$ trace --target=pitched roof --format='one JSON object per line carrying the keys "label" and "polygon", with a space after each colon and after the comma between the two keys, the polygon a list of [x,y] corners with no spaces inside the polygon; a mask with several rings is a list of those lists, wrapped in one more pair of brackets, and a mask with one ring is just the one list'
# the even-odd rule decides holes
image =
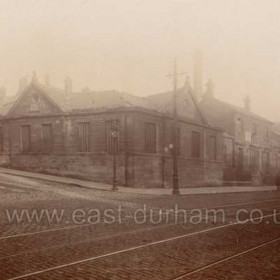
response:
{"label": "pitched roof", "polygon": [[28,89],[32,87],[35,87],[48,97],[48,99],[58,106],[61,110],[65,112],[72,111],[80,111],[91,110],[106,108],[135,107],[142,108],[153,110],[158,110],[150,101],[145,98],[132,95],[128,93],[112,90],[108,91],[91,91],[73,92],[67,93],[63,90],[57,88],[44,86],[38,83],[31,83],[22,91],[13,96],[9,96],[0,102],[0,115],[4,116],[10,112],[13,108],[17,104]]}
{"label": "pitched roof", "polygon": [[19,94],[15,94],[17,95],[9,96],[5,96],[0,102],[0,116],[3,116],[7,114],[18,99],[19,98]]}
{"label": "pitched roof", "polygon": [[150,109],[154,110],[156,109],[149,101],[142,97],[135,96],[131,94],[114,90],[104,91],[93,91],[71,92],[66,94],[64,90],[59,89],[40,85],[40,86],[60,107],[64,111],[81,111],[91,109],[109,108],[130,107],[136,107]]}
{"label": "pitched roof", "polygon": [[212,98],[204,98],[201,102],[200,104],[202,109],[206,115],[209,115],[209,110],[211,110],[211,114],[213,117],[213,114],[219,115],[222,113],[234,112],[248,117],[256,119],[263,122],[272,123],[271,121],[267,119],[252,112],[245,110],[241,107],[231,104],[228,103],[215,98],[210,97]]}
{"label": "pitched roof", "polygon": [[[185,86],[177,90],[178,110],[177,108],[179,117],[183,117],[185,112],[186,112],[187,107],[181,102],[183,102],[187,101],[186,97],[189,96],[191,100],[194,105],[196,111],[204,124],[217,128],[217,126],[207,118],[201,109],[195,95],[192,90],[190,86],[186,83]],[[168,92],[164,92],[147,96],[146,98],[150,100],[159,111],[163,113],[172,114],[173,106],[173,96],[174,92],[172,91],[166,91]]]}

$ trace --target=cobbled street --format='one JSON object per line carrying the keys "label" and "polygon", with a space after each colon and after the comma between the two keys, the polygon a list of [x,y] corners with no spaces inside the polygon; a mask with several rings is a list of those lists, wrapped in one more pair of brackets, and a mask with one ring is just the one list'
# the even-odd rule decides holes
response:
{"label": "cobbled street", "polygon": [[83,188],[76,186],[5,174],[0,174],[1,223],[0,238],[1,253],[0,258],[0,280],[25,279],[34,279],[61,280],[65,279],[96,280],[109,279],[130,280],[213,279],[270,279],[279,279],[280,267],[279,255],[280,235],[280,215],[280,195],[277,191],[228,194],[190,195],[182,196],[126,194],[115,191],[105,191]]}

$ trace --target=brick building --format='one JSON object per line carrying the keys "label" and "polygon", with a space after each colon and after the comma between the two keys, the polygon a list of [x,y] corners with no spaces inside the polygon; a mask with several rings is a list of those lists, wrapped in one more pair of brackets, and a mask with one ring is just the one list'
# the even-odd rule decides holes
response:
{"label": "brick building", "polygon": [[255,185],[266,184],[273,184],[275,175],[278,173],[280,165],[280,142],[279,133],[277,133],[272,122],[260,116],[255,114],[250,111],[250,100],[248,96],[246,97],[243,108],[238,107],[219,100],[214,97],[212,82],[207,83],[207,89],[203,99],[200,104],[201,107],[209,119],[213,120],[216,124],[225,130],[224,137],[224,174],[223,176],[225,181],[248,181]]}
{"label": "brick building", "polygon": [[[0,162],[2,166],[81,178],[110,183],[112,182],[112,149],[117,148],[117,176],[118,184],[130,187],[172,187],[172,120],[170,111],[172,106],[172,93],[168,92],[144,98],[134,96],[130,94],[114,91],[94,92],[87,90],[78,93],[72,91],[72,84],[69,78],[65,80],[65,89],[61,90],[39,84],[35,76],[29,85],[21,81],[20,92],[12,97],[3,97],[1,103],[0,135],[1,145]],[[179,143],[179,155],[178,159],[180,187],[214,184],[218,185],[222,183],[223,160],[223,137],[222,130],[210,124],[201,111],[188,85],[178,91]],[[116,146],[112,140],[111,125],[114,120],[118,121],[119,125]]]}

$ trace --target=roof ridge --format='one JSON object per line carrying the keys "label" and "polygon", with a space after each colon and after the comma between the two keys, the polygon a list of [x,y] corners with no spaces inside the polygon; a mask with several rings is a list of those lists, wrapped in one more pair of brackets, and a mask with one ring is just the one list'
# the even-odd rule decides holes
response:
{"label": "roof ridge", "polygon": [[218,99],[219,98],[214,97],[210,99],[204,99],[200,102],[203,102],[205,100],[211,100],[226,106],[230,107],[230,108],[238,113],[254,117],[258,118],[264,121],[272,123],[272,121],[264,117],[259,115],[259,114],[249,111],[245,110],[243,107],[233,104],[230,103],[226,101]]}

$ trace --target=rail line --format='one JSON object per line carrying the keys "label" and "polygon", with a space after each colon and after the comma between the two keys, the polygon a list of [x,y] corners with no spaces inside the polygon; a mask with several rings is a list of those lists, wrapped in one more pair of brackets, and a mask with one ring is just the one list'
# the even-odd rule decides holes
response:
{"label": "rail line", "polygon": [[[228,224],[215,227],[195,232],[185,234],[174,237],[161,240],[142,245],[140,245],[121,250],[104,254],[98,256],[92,257],[69,263],[56,266],[41,270],[14,277],[7,279],[8,280],[16,280],[24,278],[38,275],[65,268],[101,259],[137,250],[166,243],[173,241],[182,239],[197,235],[206,233],[211,232],[222,229],[239,225],[243,225],[257,220],[266,218],[273,217],[280,215],[279,211],[278,213],[263,216],[246,220],[246,222],[242,221],[243,222],[233,222]],[[234,255],[230,257],[224,259],[225,261],[233,258],[251,251],[255,248],[256,249],[264,246],[270,244],[267,242],[258,246]],[[209,267],[222,262],[224,260],[219,261],[204,267]],[[173,279],[181,279],[189,275],[185,274]],[[194,273],[199,271],[199,269],[188,273]],[[276,239],[269,242],[276,242]],[[201,270],[204,268],[200,268],[200,272]]]}
{"label": "rail line", "polygon": [[[37,231],[24,233],[20,234],[15,234],[7,236],[0,237],[0,241],[15,238],[29,236],[46,233],[56,232],[61,231],[75,229],[92,226],[95,224],[89,223],[84,223],[86,224],[78,225],[73,225],[65,227],[54,228],[50,229]],[[238,206],[251,205],[263,203],[277,202],[280,201],[280,199],[276,199],[272,200],[269,200],[257,201],[241,203],[231,204],[219,206],[215,206],[207,208],[202,208],[202,210],[205,209],[210,209],[223,208],[234,207]],[[134,218],[132,217],[127,217],[120,220],[121,222],[126,221],[132,220]],[[101,222],[98,224],[102,224],[105,222]],[[191,209],[187,209],[185,210],[189,210]]]}
{"label": "rail line", "polygon": [[207,269],[215,266],[220,264],[231,260],[239,257],[246,254],[259,249],[263,247],[267,246],[276,242],[280,241],[280,237],[277,238],[259,245],[249,249],[236,254],[226,258],[220,260],[212,263],[208,265],[206,265],[192,271],[186,273],[174,278],[169,279],[172,280],[179,280],[184,279],[184,278],[195,274],[203,271]]}
{"label": "rail line", "polygon": [[[45,247],[47,248],[39,249],[27,250],[23,251],[20,253],[9,255],[2,257],[0,257],[0,260],[23,255],[28,254],[39,252],[46,251],[57,248],[62,248],[71,245],[75,245],[82,244],[95,241],[108,239],[117,237],[128,234],[127,235],[154,230],[182,224],[182,222],[173,222],[175,223],[171,223],[155,226],[149,226],[142,228],[121,232],[114,234],[92,238],[88,238],[83,240],[84,241],[77,241],[68,243],[66,242],[58,245],[50,246]],[[208,217],[204,217],[203,216],[202,221],[204,221]],[[246,205],[249,204],[256,204],[256,202],[252,202],[254,203],[246,203]],[[150,215],[145,216],[149,218]],[[236,204],[233,204],[229,206],[232,206]],[[89,226],[88,224],[84,226]],[[265,201],[268,202],[272,202],[270,201]],[[225,206],[221,206],[219,207],[223,207]],[[128,220],[131,218],[127,219]]]}

